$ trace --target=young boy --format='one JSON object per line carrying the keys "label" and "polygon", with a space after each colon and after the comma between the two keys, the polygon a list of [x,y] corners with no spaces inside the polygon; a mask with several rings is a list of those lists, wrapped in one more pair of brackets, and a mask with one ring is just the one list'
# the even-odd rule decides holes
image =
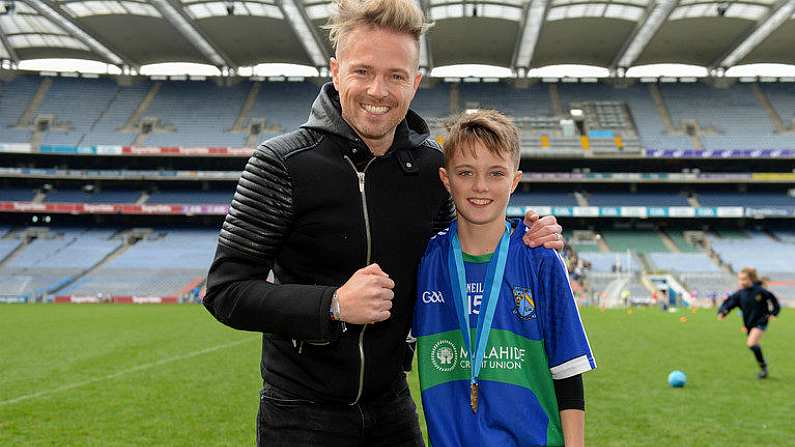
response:
{"label": "young boy", "polygon": [[526,229],[521,223],[514,231],[506,221],[507,201],[521,179],[518,131],[506,117],[496,111],[482,111],[461,116],[453,123],[444,146],[445,163],[438,173],[455,201],[457,217],[450,227],[431,239],[421,262],[413,334],[418,340],[418,360],[423,403],[430,442],[433,447],[490,446],[584,446],[584,398],[580,374],[596,367],[571,291],[563,261],[554,250],[526,247],[520,240]]}

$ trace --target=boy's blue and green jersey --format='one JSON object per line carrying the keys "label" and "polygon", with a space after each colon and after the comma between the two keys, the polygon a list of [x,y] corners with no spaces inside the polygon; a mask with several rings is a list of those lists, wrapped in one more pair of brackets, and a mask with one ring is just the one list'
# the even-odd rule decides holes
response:
{"label": "boy's blue and green jersey", "polygon": [[[412,333],[416,337],[422,398],[430,442],[433,447],[490,446],[563,446],[563,438],[553,381],[582,373],[596,367],[573,297],[564,264],[556,251],[542,248],[527,248],[521,240],[526,228],[520,223],[511,236],[505,272],[479,379],[479,408],[475,414],[470,407],[470,360],[459,326],[454,304],[448,265],[450,239],[448,230],[441,232],[430,241],[421,263],[418,278],[418,296]],[[483,284],[489,257],[464,256],[468,302],[464,308],[468,311],[473,340],[484,289]]]}

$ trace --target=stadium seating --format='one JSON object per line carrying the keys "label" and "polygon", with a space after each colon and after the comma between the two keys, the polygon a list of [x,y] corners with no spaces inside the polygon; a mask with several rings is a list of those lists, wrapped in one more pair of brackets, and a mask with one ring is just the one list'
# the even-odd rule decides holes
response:
{"label": "stadium seating", "polygon": [[432,86],[422,85],[415,96],[411,105],[411,108],[422,116],[430,118],[440,118],[447,117],[450,113],[450,84],[445,82],[438,82]]}
{"label": "stadium seating", "polygon": [[30,188],[2,188],[0,191],[0,201],[32,201],[35,196],[35,191]]}
{"label": "stadium seating", "polygon": [[657,149],[680,149],[693,147],[690,139],[680,135],[671,135],[667,133],[656,107],[647,85],[639,84],[627,87],[614,87],[603,84],[583,84],[565,83],[559,85],[560,97],[564,107],[568,109],[572,102],[583,101],[618,101],[628,104],[643,144],[646,148]]}
{"label": "stadium seating", "polygon": [[588,204],[591,206],[638,206],[651,207],[690,206],[686,198],[683,194],[679,194],[672,192],[639,192],[635,193],[625,192],[593,192],[587,195]]}
{"label": "stadium seating", "polygon": [[462,111],[470,107],[479,108],[489,108],[496,109],[515,117],[544,116],[552,116],[552,109],[548,89],[542,84],[536,84],[526,88],[513,88],[510,83],[474,83],[462,82],[460,86],[460,106]]}
{"label": "stadium seating", "polygon": [[784,242],[795,243],[795,231],[775,231],[774,233],[780,240]]}
{"label": "stadium seating", "polygon": [[647,300],[651,298],[651,293],[642,282],[638,274],[632,277],[625,287],[629,291],[630,295],[630,300]]}
{"label": "stadium seating", "polygon": [[557,191],[553,190],[548,191],[528,192],[515,192],[511,197],[510,202],[510,206],[578,206],[575,196],[570,192]]}
{"label": "stadium seating", "polygon": [[175,296],[185,287],[193,282],[202,280],[212,260],[216,244],[217,230],[178,230],[160,230],[131,246],[117,257],[60,292],[59,294],[81,296],[96,296],[101,294],[107,297],[115,295],[158,296]]}
{"label": "stadium seating", "polygon": [[141,195],[140,191],[126,190],[106,190],[90,193],[79,190],[57,190],[47,193],[45,198],[45,202],[56,203],[62,202],[77,203],[135,203]]}
{"label": "stadium seating", "polygon": [[17,129],[13,128],[16,124],[33,98],[40,82],[40,78],[35,76],[25,75],[27,76],[20,76],[9,82],[0,82],[0,143],[28,143],[31,137],[31,131],[26,129]]}
{"label": "stadium seating", "polygon": [[713,263],[705,253],[690,253],[652,252],[647,254],[649,259],[658,270],[673,272],[720,272],[719,267]]}
{"label": "stadium seating", "polygon": [[791,307],[795,305],[795,272],[790,272],[786,273],[782,272],[779,272],[770,274],[770,281],[768,285],[768,289],[775,294],[782,304]]}
{"label": "stadium seating", "polygon": [[614,272],[620,265],[622,271],[641,272],[641,265],[639,260],[633,253],[628,256],[626,252],[579,252],[580,257],[591,263],[591,270],[595,272]]}
{"label": "stadium seating", "polygon": [[700,300],[709,299],[713,296],[716,298],[718,304],[729,294],[737,289],[737,282],[736,278],[729,274],[721,271],[712,273],[700,272],[683,272],[678,275],[683,284],[691,293],[695,293]]}
{"label": "stadium seating", "polygon": [[630,251],[643,253],[650,252],[661,252],[668,251],[659,234],[654,231],[636,230],[630,231],[603,231],[600,233],[612,252],[623,252]]}
{"label": "stadium seating", "polygon": [[[51,115],[55,121],[50,127],[43,140],[42,144],[65,145],[81,145],[85,135],[99,118],[114,98],[118,88],[115,82],[110,78],[90,79],[68,78],[55,78],[52,84],[33,118]],[[59,126],[64,126],[68,131],[59,130]]]}
{"label": "stadium seating", "polygon": [[785,84],[773,83],[761,83],[760,88],[767,96],[770,102],[781,118],[785,126],[795,124],[795,84],[789,83]]}
{"label": "stadium seating", "polygon": [[135,132],[119,132],[144,98],[152,84],[146,80],[118,89],[116,95],[99,119],[88,132],[83,141],[83,145],[127,145],[132,144],[136,134]]}
{"label": "stadium seating", "polygon": [[177,190],[179,191],[165,190],[154,193],[150,196],[146,202],[148,204],[230,204],[235,191],[230,188],[228,191],[205,191],[199,192],[191,190]]}
{"label": "stadium seating", "polygon": [[795,197],[789,196],[783,191],[779,193],[769,192],[756,192],[750,193],[702,191],[697,193],[699,203],[703,206],[728,206],[751,207],[795,207]]}
{"label": "stadium seating", "polygon": [[5,278],[0,284],[0,296],[23,296],[29,298],[37,298],[53,291],[65,284],[78,275],[98,263],[122,244],[121,239],[108,239],[112,232],[101,230],[67,230],[53,230],[48,236],[52,239],[40,238],[33,241],[0,269],[0,277]]}
{"label": "stadium seating", "polygon": [[[0,240],[0,263],[20,245],[20,241],[16,240]],[[0,238],[5,231],[0,229]]]}
{"label": "stadium seating", "polygon": [[[728,88],[714,88],[702,82],[688,83],[637,84],[618,87],[606,83],[556,83],[560,104],[554,102],[550,84],[538,82],[525,87],[515,87],[511,81],[494,82],[461,82],[456,85],[459,111],[470,107],[495,108],[513,116],[520,125],[524,144],[538,150],[542,133],[549,137],[550,149],[581,153],[577,136],[564,137],[560,133],[560,118],[566,117],[572,108],[586,109],[592,127],[617,130],[628,146],[634,144],[635,133],[644,147],[655,149],[690,149],[694,143],[684,132],[684,122],[698,122],[700,138],[706,149],[738,149],[787,148],[793,145],[793,134],[777,134],[767,113],[754,94],[752,85],[739,83]],[[294,129],[306,121],[309,109],[318,92],[318,83],[314,81],[286,82],[263,81],[252,107],[235,132],[230,132],[252,87],[252,82],[243,80],[233,86],[220,86],[213,81],[161,81],[156,95],[138,119],[154,118],[160,122],[143,141],[149,146],[242,146],[246,141],[249,123],[260,120],[264,125],[260,140]],[[112,78],[48,78],[22,74],[11,81],[0,82],[0,143],[30,142],[31,130],[14,128],[44,78],[52,84],[31,119],[41,116],[54,116],[55,128],[45,133],[43,144],[124,145],[134,142],[137,128],[120,132],[155,83],[145,78],[136,79],[132,85],[119,86]],[[414,109],[434,122],[450,113],[452,84],[437,79],[432,86],[424,85],[412,104]],[[792,125],[795,91],[790,84],[761,84],[759,88],[763,90],[787,127]],[[614,139],[593,136],[590,148],[595,152],[616,151]],[[661,115],[666,109],[674,127],[667,130]],[[660,91],[662,106],[658,109],[652,91]],[[552,116],[558,104],[563,116]],[[625,104],[631,116],[627,119],[623,114]]]}
{"label": "stadium seating", "polygon": [[263,140],[285,132],[294,130],[307,121],[311,107],[319,92],[319,86],[309,81],[301,82],[263,82],[255,104],[248,116],[252,119],[266,119],[268,124],[277,126],[272,129],[265,129],[259,140]]}
{"label": "stadium seating", "polygon": [[752,233],[748,238],[727,238],[725,233],[720,234],[724,237],[718,238],[712,235],[709,236],[711,246],[719,255],[723,261],[729,263],[736,272],[747,266],[756,268],[762,276],[771,275],[775,273],[790,273],[794,271],[792,259],[792,250],[795,249],[795,244],[777,241],[762,233]]}
{"label": "stadium seating", "polygon": [[242,147],[245,134],[227,132],[233,125],[248,92],[247,83],[243,83],[230,87],[221,87],[210,81],[184,81],[180,82],[164,82],[149,108],[144,112],[142,118],[149,117],[159,118],[161,124],[167,127],[173,126],[175,131],[153,131],[146,140],[145,144],[149,146],[181,146],[192,147],[225,146]]}
{"label": "stadium seating", "polygon": [[700,251],[698,247],[687,241],[682,233],[677,231],[668,231],[667,234],[674,244],[680,251],[685,253],[698,252]]}
{"label": "stadium seating", "polygon": [[[792,145],[792,136],[775,135],[773,125],[764,109],[754,96],[750,84],[737,84],[729,88],[713,88],[700,83],[688,84],[676,83],[678,84],[662,84],[660,89],[675,125],[690,119],[698,120],[702,133],[702,140],[706,149],[782,148]],[[708,129],[714,129],[714,134]]]}

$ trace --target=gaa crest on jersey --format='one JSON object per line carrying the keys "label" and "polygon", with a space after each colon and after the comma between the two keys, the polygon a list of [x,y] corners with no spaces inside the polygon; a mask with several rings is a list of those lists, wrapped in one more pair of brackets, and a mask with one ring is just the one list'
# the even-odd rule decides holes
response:
{"label": "gaa crest on jersey", "polygon": [[521,320],[530,320],[536,318],[536,311],[534,302],[530,288],[518,287],[513,287],[514,307],[512,313]]}

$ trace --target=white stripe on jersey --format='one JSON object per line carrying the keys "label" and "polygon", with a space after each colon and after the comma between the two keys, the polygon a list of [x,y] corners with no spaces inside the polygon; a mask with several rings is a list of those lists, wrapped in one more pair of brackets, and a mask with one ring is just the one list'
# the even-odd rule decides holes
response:
{"label": "white stripe on jersey", "polygon": [[555,367],[550,368],[550,371],[554,380],[559,380],[574,376],[575,375],[583,373],[592,369],[590,362],[587,355],[582,355],[563,364]]}

